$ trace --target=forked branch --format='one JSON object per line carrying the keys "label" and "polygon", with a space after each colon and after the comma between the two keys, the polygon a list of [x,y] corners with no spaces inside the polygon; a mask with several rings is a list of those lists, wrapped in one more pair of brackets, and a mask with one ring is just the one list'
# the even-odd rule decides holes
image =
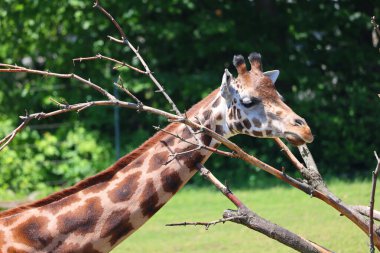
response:
{"label": "forked branch", "polygon": [[224,210],[223,218],[215,221],[207,222],[185,222],[168,224],[165,226],[184,226],[193,225],[191,226],[203,225],[207,229],[213,225],[224,223],[228,221],[243,225],[251,229],[261,233],[283,244],[300,252],[313,253],[311,252],[327,253],[331,251],[324,248],[299,236],[288,230],[263,218],[251,210],[233,194],[231,190],[223,184],[202,164],[198,163],[197,166],[198,170],[202,177],[203,177],[210,182],[239,209],[235,210]]}

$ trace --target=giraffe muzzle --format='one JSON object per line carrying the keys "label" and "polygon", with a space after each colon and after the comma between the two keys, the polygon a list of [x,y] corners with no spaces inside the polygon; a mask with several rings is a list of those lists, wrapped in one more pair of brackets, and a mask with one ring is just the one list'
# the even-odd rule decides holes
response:
{"label": "giraffe muzzle", "polygon": [[289,141],[292,145],[297,146],[302,145],[306,143],[310,143],[313,142],[314,138],[309,127],[307,126],[302,127],[305,128],[300,133],[290,132],[285,132],[284,135],[285,139]]}

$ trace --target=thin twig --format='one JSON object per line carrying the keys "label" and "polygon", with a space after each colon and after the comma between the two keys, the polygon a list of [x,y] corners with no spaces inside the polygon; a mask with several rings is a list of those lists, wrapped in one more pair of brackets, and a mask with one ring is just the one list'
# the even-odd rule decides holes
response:
{"label": "thin twig", "polygon": [[275,138],[273,139],[280,148],[280,149],[288,158],[296,169],[298,169],[301,173],[305,168],[305,166],[301,163],[298,160],[294,155],[283,141],[279,138]]}
{"label": "thin twig", "polygon": [[205,229],[208,230],[210,226],[217,225],[215,224],[223,223],[223,224],[228,221],[237,220],[235,219],[245,218],[242,216],[234,216],[236,217],[222,218],[214,221],[208,222],[190,222],[172,223],[164,225],[166,226],[198,226],[200,225],[205,226]]}
{"label": "thin twig", "polygon": [[241,208],[246,206],[231,192],[231,190],[218,180],[203,164],[197,162],[196,166],[201,176],[203,177],[210,182],[225,196],[238,208]]}
{"label": "thin twig", "polygon": [[99,5],[99,1],[97,0],[95,0],[93,7],[96,8],[97,8],[107,16],[118,30],[123,40],[126,40],[127,38],[124,32],[120,26],[112,16],[111,14],[106,11],[103,7]]}
{"label": "thin twig", "polygon": [[379,172],[380,166],[380,160],[376,152],[377,151],[374,151],[374,155],[375,155],[377,161],[377,165],[375,169],[372,173],[372,187],[371,191],[370,204],[369,217],[370,221],[369,226],[370,249],[370,252],[373,253],[375,252],[374,243],[374,231],[373,227],[374,223],[374,211],[375,197],[376,191],[377,177]]}
{"label": "thin twig", "polygon": [[1,140],[0,141],[0,151],[2,151],[15,137],[29,122],[31,120],[25,120],[16,128],[9,134],[6,136]]}
{"label": "thin twig", "polygon": [[[114,85],[117,87],[133,99],[138,105],[143,106],[143,103],[132,93],[123,85],[123,80],[120,75],[118,79],[118,82],[114,82]],[[122,83],[119,83],[120,82]]]}
{"label": "thin twig", "polygon": [[102,88],[98,85],[95,84],[89,80],[87,80],[80,76],[73,73],[65,74],[58,73],[47,71],[43,71],[16,66],[12,66],[7,64],[4,64],[0,63],[0,67],[6,67],[8,68],[0,68],[0,72],[4,72],[8,73],[13,72],[22,72],[26,73],[42,75],[43,76],[49,76],[67,79],[75,79],[96,90],[111,100],[116,100],[116,98],[111,94]]}
{"label": "thin twig", "polygon": [[86,57],[74,58],[73,61],[74,65],[78,60],[79,62],[86,61],[101,59],[106,60],[119,64],[121,66],[117,66],[112,69],[114,69],[122,67],[127,67],[139,73],[146,75],[147,73],[144,71],[140,69],[128,64],[110,57],[104,56],[100,54],[95,55],[97,56]]}

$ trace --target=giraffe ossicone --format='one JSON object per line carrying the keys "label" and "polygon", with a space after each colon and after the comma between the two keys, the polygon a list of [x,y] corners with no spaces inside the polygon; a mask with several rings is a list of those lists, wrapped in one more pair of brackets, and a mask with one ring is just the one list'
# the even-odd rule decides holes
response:
{"label": "giraffe ossicone", "polygon": [[[212,153],[204,149],[196,149],[196,140],[187,127],[180,123],[172,123],[149,139],[134,151],[118,160],[115,164],[98,174],[83,180],[74,186],[49,196],[36,202],[0,213],[0,252],[108,252],[140,227],[166,203],[196,172],[196,163],[205,163]],[[227,138],[237,134],[244,134],[257,137],[283,137],[295,146],[314,140],[305,120],[292,111],[282,100],[274,85],[280,71],[262,72],[261,54],[253,53],[248,57],[251,67],[248,71],[243,56],[234,56],[233,63],[239,73],[236,78],[226,69],[223,75],[221,86],[191,108],[187,113],[188,118],[202,124]],[[199,139],[206,145],[215,147],[220,143],[202,132],[197,132]],[[177,134],[183,139],[174,137],[166,132]],[[183,153],[171,160],[173,154]]]}

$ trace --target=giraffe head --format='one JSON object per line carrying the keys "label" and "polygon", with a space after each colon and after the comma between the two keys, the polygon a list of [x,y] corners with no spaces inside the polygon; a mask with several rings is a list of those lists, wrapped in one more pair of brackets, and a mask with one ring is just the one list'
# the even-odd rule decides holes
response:
{"label": "giraffe head", "polygon": [[238,75],[235,79],[230,72],[226,69],[222,79],[221,90],[221,96],[225,99],[227,106],[227,114],[226,121],[232,133],[236,134],[241,133],[258,137],[282,137],[286,139],[293,145],[298,145],[313,142],[313,136],[309,127],[304,119],[296,114],[292,109],[285,104],[281,96],[277,91],[274,84],[279,74],[278,70],[262,72],[261,55],[257,53],[251,53],[248,58],[252,68],[248,71],[244,59],[242,55],[234,56],[233,63],[237,70]]}

